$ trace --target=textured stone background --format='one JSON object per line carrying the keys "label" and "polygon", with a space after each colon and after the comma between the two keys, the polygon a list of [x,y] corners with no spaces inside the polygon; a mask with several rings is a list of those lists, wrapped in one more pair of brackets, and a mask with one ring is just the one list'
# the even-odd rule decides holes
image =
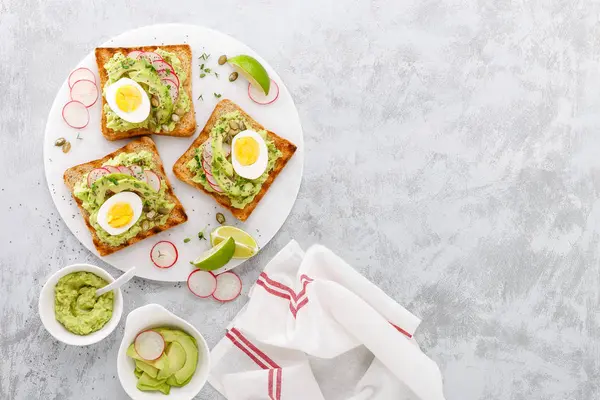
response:
{"label": "textured stone background", "polygon": [[[332,248],[387,292],[424,319],[417,336],[426,351],[442,368],[448,400],[600,399],[600,131],[600,4],[583,1],[510,2],[465,0],[313,1],[176,1],[81,2],[0,0],[0,204],[3,210],[0,237],[0,399],[125,399],[116,375],[115,359],[123,324],[105,342],[86,348],[67,347],[53,340],[43,328],[37,314],[38,292],[48,274],[76,260],[102,264],[82,247],[57,216],[47,189],[42,168],[42,139],[46,117],[57,89],[74,65],[95,46],[130,28],[161,22],[189,22],[217,28],[249,44],[276,68],[296,100],[305,133],[306,149],[305,174],[298,201],[279,235],[254,259],[238,270],[248,288],[266,261],[292,237],[305,247],[318,241]],[[225,323],[243,306],[244,298],[225,305],[192,300],[181,284],[159,284],[136,279],[125,291],[125,312],[149,302],[159,303],[190,319],[206,336],[211,346],[223,335]],[[198,399],[217,399],[217,394],[207,386]]]}

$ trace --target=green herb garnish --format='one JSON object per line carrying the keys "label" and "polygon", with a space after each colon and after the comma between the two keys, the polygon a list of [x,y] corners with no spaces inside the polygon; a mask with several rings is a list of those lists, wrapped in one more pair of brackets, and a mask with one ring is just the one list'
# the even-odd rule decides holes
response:
{"label": "green herb garnish", "polygon": [[207,227],[206,226],[203,230],[198,233],[198,238],[201,240],[206,240],[205,235],[204,237],[204,233]]}
{"label": "green herb garnish", "polygon": [[184,243],[186,243],[190,242],[191,239],[189,238],[185,238],[184,241]]}
{"label": "green herb garnish", "polygon": [[217,93],[213,93],[214,97],[217,98],[221,98],[222,95]]}

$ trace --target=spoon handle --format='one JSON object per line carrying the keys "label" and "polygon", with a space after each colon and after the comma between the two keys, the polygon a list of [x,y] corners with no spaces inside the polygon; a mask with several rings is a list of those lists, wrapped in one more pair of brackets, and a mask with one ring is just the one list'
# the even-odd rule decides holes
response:
{"label": "spoon handle", "polygon": [[135,276],[136,267],[135,266],[131,268],[110,284],[104,287],[97,290],[95,294],[97,297],[102,295],[114,289],[116,289],[125,284]]}

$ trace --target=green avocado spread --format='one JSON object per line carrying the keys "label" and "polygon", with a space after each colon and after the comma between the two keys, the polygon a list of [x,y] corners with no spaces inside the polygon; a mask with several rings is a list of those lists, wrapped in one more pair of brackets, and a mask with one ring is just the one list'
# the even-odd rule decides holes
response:
{"label": "green avocado spread", "polygon": [[187,168],[194,174],[193,181],[199,183],[209,192],[216,192],[207,179],[206,172],[202,166],[204,146],[212,145],[212,175],[218,186],[229,199],[233,207],[242,209],[253,200],[260,191],[262,186],[275,166],[277,159],[281,157],[282,153],[268,137],[266,130],[256,132],[265,140],[268,152],[268,163],[265,171],[259,178],[252,180],[244,178],[235,173],[231,160],[231,155],[227,156],[223,148],[224,143],[230,145],[234,136],[241,131],[245,130],[249,124],[239,112],[235,111],[221,116],[210,132],[210,139],[197,148],[195,157],[187,163]]}
{"label": "green avocado spread", "polygon": [[[145,182],[127,174],[113,173],[98,178],[89,188],[87,174],[74,186],[74,195],[82,201],[82,206],[89,214],[89,222],[95,230],[99,239],[110,246],[118,246],[142,232],[166,223],[175,204],[169,201],[167,194],[167,186],[164,180],[161,180],[161,189],[157,192]],[[100,226],[97,221],[99,209],[110,196],[124,191],[136,193],[142,199],[143,209],[140,218],[126,231],[117,235],[111,235]],[[152,170],[156,167],[153,161],[152,153],[143,150],[135,153],[121,153],[116,157],[106,162],[103,166],[128,166],[136,165],[141,167],[145,170]]]}
{"label": "green avocado spread", "polygon": [[127,131],[139,128],[145,128],[157,132],[170,132],[174,130],[176,125],[191,108],[191,101],[186,91],[182,87],[188,77],[179,58],[173,53],[160,49],[153,51],[158,54],[172,66],[180,82],[180,88],[175,105],[169,93],[168,81],[163,81],[154,66],[145,59],[132,59],[119,52],[114,55],[104,66],[109,78],[103,90],[103,95],[106,96],[106,88],[122,78],[129,78],[139,83],[153,101],[151,107],[150,113],[147,119],[139,123],[128,122],[118,116],[106,102],[103,109],[106,116],[107,127],[116,131]]}
{"label": "green avocado spread", "polygon": [[66,329],[75,334],[80,335],[87,335],[101,329],[112,318],[114,296],[112,290],[96,298],[95,294],[96,290],[106,286],[108,282],[94,274],[89,272],[74,272],[60,278],[55,287],[55,317]]}

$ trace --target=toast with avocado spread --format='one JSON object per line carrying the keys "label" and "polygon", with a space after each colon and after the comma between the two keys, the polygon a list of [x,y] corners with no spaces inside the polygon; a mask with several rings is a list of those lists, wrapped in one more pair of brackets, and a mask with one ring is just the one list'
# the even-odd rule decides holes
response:
{"label": "toast with avocado spread", "polygon": [[[176,177],[210,195],[221,205],[229,210],[237,219],[244,221],[249,217],[276,178],[296,151],[296,145],[266,129],[230,100],[224,99],[218,103],[199,136],[173,166],[173,171]],[[246,130],[252,130],[258,133],[265,142],[268,157],[266,169],[257,179],[248,179],[238,175],[232,162],[232,155],[238,149],[231,149],[231,155],[226,149],[237,135]],[[242,157],[245,150],[240,148]]]}
{"label": "toast with avocado spread", "polygon": [[[95,53],[102,92],[102,114],[101,127],[104,137],[110,141],[150,134],[184,137],[193,135],[196,129],[196,122],[191,90],[192,52],[188,44],[120,48],[96,48]],[[143,110],[143,105],[134,88],[133,96],[129,86],[125,91],[115,92],[106,90],[113,85],[123,78],[131,79],[141,86],[150,103],[150,112],[147,118],[141,122],[129,122],[126,115],[132,115]],[[120,102],[126,110],[113,110],[118,102],[116,95],[121,96]],[[111,95],[111,99],[107,99],[107,93]],[[146,56],[139,56],[145,52]]]}
{"label": "toast with avocado spread", "polygon": [[92,237],[94,245],[101,256],[105,256],[187,221],[185,210],[173,191],[154,142],[148,137],[142,137],[132,141],[125,146],[109,154],[103,158],[69,168],[64,172],[64,180],[79,208]]}

